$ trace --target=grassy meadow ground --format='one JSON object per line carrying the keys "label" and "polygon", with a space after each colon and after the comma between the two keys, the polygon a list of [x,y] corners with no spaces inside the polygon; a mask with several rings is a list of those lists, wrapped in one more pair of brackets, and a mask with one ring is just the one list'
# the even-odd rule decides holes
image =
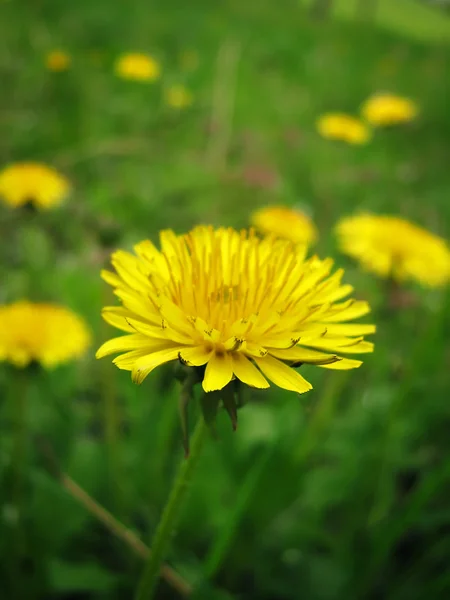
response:
{"label": "grassy meadow ground", "polygon": [[[40,214],[0,207],[0,302],[25,298],[66,304],[86,318],[95,336],[91,350],[82,362],[27,376],[2,363],[0,367],[0,593],[1,599],[110,600],[131,597],[143,562],[73,499],[55,476],[46,448],[50,446],[59,466],[148,544],[182,455],[178,418],[177,391],[169,369],[159,369],[138,388],[107,359],[95,361],[94,350],[115,333],[100,320],[100,307],[115,301],[98,274],[114,248],[130,246],[168,226],[181,233],[199,222],[238,227],[248,226],[251,211],[268,203],[298,206],[312,216],[320,231],[317,254],[334,256],[358,296],[372,303],[371,321],[378,324],[375,351],[358,371],[338,372],[303,369],[315,390],[301,397],[272,388],[268,393],[249,392],[236,434],[223,414],[218,421],[218,439],[208,442],[170,551],[169,562],[194,588],[194,599],[417,600],[450,597],[450,438],[449,367],[450,299],[448,291],[425,291],[410,285],[401,297],[403,308],[388,308],[386,286],[338,253],[332,231],[337,218],[361,209],[402,215],[447,238],[450,231],[450,176],[449,47],[349,20],[308,20],[300,2],[274,3],[143,1],[9,2],[0,3],[0,164],[33,159],[54,165],[71,179],[74,192],[61,208]],[[377,132],[367,146],[347,146],[322,140],[315,131],[315,119],[326,110],[356,113],[367,95],[386,90],[409,96],[420,104],[420,119],[406,127]],[[12,411],[24,395],[27,421],[24,482],[19,513],[11,498]],[[114,58],[126,51],[149,51],[162,62],[162,78],[153,84],[119,80],[113,73]],[[195,95],[192,107],[177,112],[163,101],[167,85],[183,82]],[[58,47],[72,54],[72,68],[59,74],[45,70],[45,54]],[[160,583],[159,599],[180,597],[164,582]]]}

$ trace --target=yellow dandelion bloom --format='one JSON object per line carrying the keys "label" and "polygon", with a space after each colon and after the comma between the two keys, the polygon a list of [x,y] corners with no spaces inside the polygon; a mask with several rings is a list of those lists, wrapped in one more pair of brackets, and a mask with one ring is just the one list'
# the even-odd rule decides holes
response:
{"label": "yellow dandelion bloom", "polygon": [[337,140],[356,145],[363,144],[369,141],[371,134],[367,126],[360,120],[350,115],[339,113],[330,113],[321,116],[317,122],[317,129],[321,136],[327,139]]}
{"label": "yellow dandelion bloom", "polygon": [[255,211],[251,216],[251,221],[256,229],[265,234],[272,234],[277,237],[291,241],[295,243],[302,243],[310,245],[316,241],[317,237],[317,230],[311,219],[301,212],[284,206],[268,206]]}
{"label": "yellow dandelion bloom", "polygon": [[37,362],[46,368],[51,368],[82,356],[90,344],[91,338],[88,327],[81,318],[67,308],[52,304],[36,304],[26,301],[21,301],[12,304],[0,306],[0,361],[7,361],[18,367],[25,367],[32,362]]}
{"label": "yellow dandelion bloom", "polygon": [[55,50],[47,54],[45,62],[47,69],[52,71],[59,72],[67,70],[70,66],[71,62],[71,58],[66,52],[59,50]]}
{"label": "yellow dandelion bloom", "polygon": [[161,72],[161,67],[159,62],[153,57],[149,55],[141,53],[130,53],[120,56],[117,60],[115,66],[116,75],[125,79],[140,81],[153,81],[159,79]]}
{"label": "yellow dandelion bloom", "polygon": [[70,185],[67,179],[53,168],[43,164],[31,162],[24,162],[22,163],[16,163],[6,166],[0,173],[0,195],[6,203],[13,207],[21,206],[30,202],[38,208],[43,209],[48,209],[59,205],[70,191]]}
{"label": "yellow dandelion bloom", "polygon": [[331,277],[332,259],[306,258],[303,246],[269,237],[260,240],[253,232],[200,226],[179,237],[170,230],[160,233],[161,251],[148,240],[135,245],[135,254],[118,251],[111,256],[115,272],[103,271],[102,276],[122,302],[122,307],[105,307],[102,315],[108,323],[128,334],[106,342],[97,352],[98,358],[114,353],[121,354],[113,361],[118,368],[131,371],[133,381],[140,384],[158,365],[177,360],[190,367],[202,368],[203,389],[207,392],[223,389],[233,378],[255,388],[269,388],[269,381],[280,387],[300,393],[307,392],[313,386],[292,367],[305,363],[332,369],[351,369],[360,366],[361,362],[340,355],[371,352],[374,346],[362,337],[374,332],[375,326],[347,323],[369,313],[367,302],[342,299],[351,294],[352,286],[341,284],[343,270],[338,270]]}
{"label": "yellow dandelion bloom", "polygon": [[174,108],[178,109],[182,109],[187,107],[191,105],[193,101],[193,97],[191,92],[187,88],[182,85],[174,85],[166,89],[165,95],[166,101],[168,105]]}
{"label": "yellow dandelion bloom", "polygon": [[389,94],[378,94],[367,99],[361,108],[362,115],[372,126],[386,126],[399,124],[412,121],[418,115],[418,108],[415,102],[409,99]]}
{"label": "yellow dandelion bloom", "polygon": [[345,253],[359,260],[366,269],[382,277],[391,277],[399,281],[415,280],[423,285],[433,287],[441,286],[450,280],[450,253],[446,243],[443,239],[401,218],[384,215],[361,214],[356,216],[343,218],[337,225],[336,230],[341,250]]}

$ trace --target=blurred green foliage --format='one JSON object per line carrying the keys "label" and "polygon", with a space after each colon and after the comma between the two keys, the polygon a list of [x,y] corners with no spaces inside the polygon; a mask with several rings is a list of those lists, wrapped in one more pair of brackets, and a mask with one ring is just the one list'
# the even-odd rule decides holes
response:
{"label": "blurred green foliage", "polygon": [[[100,307],[114,301],[98,276],[112,249],[126,247],[169,226],[180,232],[199,222],[246,227],[251,210],[270,202],[298,206],[312,216],[322,233],[316,252],[335,256],[359,297],[371,300],[377,325],[376,350],[356,373],[324,372],[304,368],[315,390],[302,397],[276,390],[248,393],[248,405],[240,411],[238,432],[233,434],[225,414],[218,421],[218,439],[208,443],[170,552],[170,562],[195,588],[194,598],[209,600],[229,598],[334,600],[349,599],[419,600],[448,598],[450,592],[449,425],[448,381],[450,316],[448,291],[408,290],[404,308],[388,310],[385,286],[337,254],[332,229],[339,216],[362,209],[400,214],[445,236],[450,226],[448,47],[414,41],[363,22],[311,21],[298,2],[273,3],[142,1],[23,2],[11,0],[0,5],[0,155],[2,163],[37,159],[59,168],[73,181],[74,193],[59,210],[36,214],[0,206],[0,301],[8,302],[23,298],[62,302],[85,316],[96,336],[92,351],[82,363],[31,375],[0,365],[0,598],[95,600],[131,597],[143,561],[96,522],[58,482],[38,441],[51,445],[61,468],[145,541],[150,540],[182,454],[176,390],[169,370],[162,369],[138,388],[108,360],[94,361],[94,349],[112,333],[100,320]],[[421,119],[407,127],[378,132],[366,147],[339,146],[318,138],[314,120],[325,110],[356,112],[369,93],[386,90],[413,97],[421,106]],[[164,75],[157,83],[143,84],[116,79],[112,67],[115,57],[126,51],[148,51],[161,60]],[[18,512],[11,491],[13,411],[24,400],[28,439],[24,452],[24,491]],[[163,104],[163,88],[172,83],[184,83],[194,94],[194,106],[180,113]],[[44,69],[45,54],[58,47],[72,54],[72,66],[67,72],[53,73]],[[185,51],[198,53],[198,68],[184,70],[182,56]],[[178,595],[163,581],[159,598],[174,598]]]}

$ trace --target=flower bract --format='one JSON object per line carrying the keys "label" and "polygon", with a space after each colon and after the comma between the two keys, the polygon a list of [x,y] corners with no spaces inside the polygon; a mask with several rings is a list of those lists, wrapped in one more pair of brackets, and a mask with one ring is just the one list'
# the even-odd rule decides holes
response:
{"label": "flower bract", "polygon": [[305,256],[305,247],[271,237],[260,239],[252,232],[199,226],[186,235],[177,236],[171,230],[160,232],[161,249],[146,240],[135,246],[135,254],[117,250],[112,256],[113,271],[103,271],[103,277],[113,288],[123,306],[105,308],[102,313],[106,321],[127,334],[108,341],[97,351],[97,358],[113,353],[120,354],[113,362],[121,369],[131,371],[133,380],[140,384],[158,365],[177,360],[189,367],[201,369],[203,389],[207,392],[223,389],[233,378],[255,388],[268,388],[270,382],[282,388],[302,393],[311,389],[311,384],[293,367],[306,363],[330,369],[351,369],[359,366],[361,361],[342,356],[371,352],[374,346],[362,338],[375,331],[374,325],[350,323],[370,311],[365,301],[343,300],[353,291],[350,285],[341,283],[342,269],[331,274],[332,260]]}

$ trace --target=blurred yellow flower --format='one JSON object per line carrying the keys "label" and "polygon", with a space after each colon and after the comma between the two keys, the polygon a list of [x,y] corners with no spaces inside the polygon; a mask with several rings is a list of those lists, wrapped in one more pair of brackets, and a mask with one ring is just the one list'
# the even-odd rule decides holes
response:
{"label": "blurred yellow flower", "polygon": [[377,94],[367,99],[363,104],[361,108],[361,112],[364,118],[373,126],[386,126],[399,124],[411,121],[417,117],[418,109],[416,103],[409,99],[389,94]]}
{"label": "blurred yellow flower", "polygon": [[22,163],[15,163],[5,167],[0,173],[0,195],[6,203],[13,207],[21,206],[30,202],[38,208],[43,209],[53,208],[61,203],[70,190],[70,185],[67,179],[53,168],[43,164],[31,162],[24,162]]}
{"label": "blurred yellow flower", "polygon": [[341,285],[342,269],[330,276],[333,260],[306,259],[304,248],[288,241],[267,237],[261,240],[250,231],[198,226],[186,235],[177,236],[170,230],[160,233],[161,251],[148,240],[135,245],[135,254],[117,250],[111,257],[115,272],[103,271],[102,278],[113,287],[123,306],[105,308],[102,315],[108,323],[128,334],[108,341],[97,351],[97,359],[116,352],[120,355],[113,362],[121,369],[131,371],[133,382],[140,383],[159,365],[173,360],[196,369],[206,392],[221,390],[234,378],[254,388],[268,388],[270,381],[277,386],[300,393],[307,392],[312,386],[293,367],[306,363],[332,369],[352,369],[360,366],[361,361],[345,358],[340,355],[371,352],[374,345],[363,340],[363,336],[374,332],[375,326],[347,323],[369,313],[368,303],[351,300],[340,301],[353,291],[350,285]]}
{"label": "blurred yellow flower", "polygon": [[120,56],[117,60],[115,66],[116,75],[125,79],[140,81],[153,81],[159,79],[161,72],[161,67],[159,62],[153,57],[149,55],[141,53],[130,53]]}
{"label": "blurred yellow flower", "polygon": [[268,206],[255,211],[251,216],[251,222],[261,233],[268,234],[272,234],[277,237],[289,240],[295,243],[303,243],[309,245],[313,244],[317,238],[317,230],[311,219],[302,212],[283,206]]}
{"label": "blurred yellow flower", "polygon": [[83,320],[69,309],[64,307],[52,304],[36,304],[26,301],[22,301],[11,304],[0,306],[0,361],[7,361],[18,367],[25,367],[32,362],[37,362],[48,369],[82,356],[87,349],[91,341],[89,329]]}
{"label": "blurred yellow flower", "polygon": [[383,215],[362,214],[357,216],[347,217],[338,222],[336,230],[341,250],[345,253],[359,260],[366,269],[382,277],[391,277],[399,281],[414,280],[425,286],[436,287],[446,284],[450,279],[450,252],[445,241],[441,238],[399,217]]}
{"label": "blurred yellow flower", "polygon": [[45,62],[47,68],[52,71],[59,72],[67,70],[70,66],[71,62],[71,58],[66,52],[59,50],[55,50],[47,54]]}
{"label": "blurred yellow flower", "polygon": [[350,144],[363,144],[369,141],[371,134],[367,126],[359,119],[343,113],[330,113],[321,116],[317,122],[317,129],[321,136],[327,139],[337,140],[346,142]]}
{"label": "blurred yellow flower", "polygon": [[182,109],[187,107],[191,105],[193,101],[193,97],[191,92],[187,88],[182,85],[174,85],[166,89],[165,95],[166,101],[168,105],[174,108],[178,109]]}

